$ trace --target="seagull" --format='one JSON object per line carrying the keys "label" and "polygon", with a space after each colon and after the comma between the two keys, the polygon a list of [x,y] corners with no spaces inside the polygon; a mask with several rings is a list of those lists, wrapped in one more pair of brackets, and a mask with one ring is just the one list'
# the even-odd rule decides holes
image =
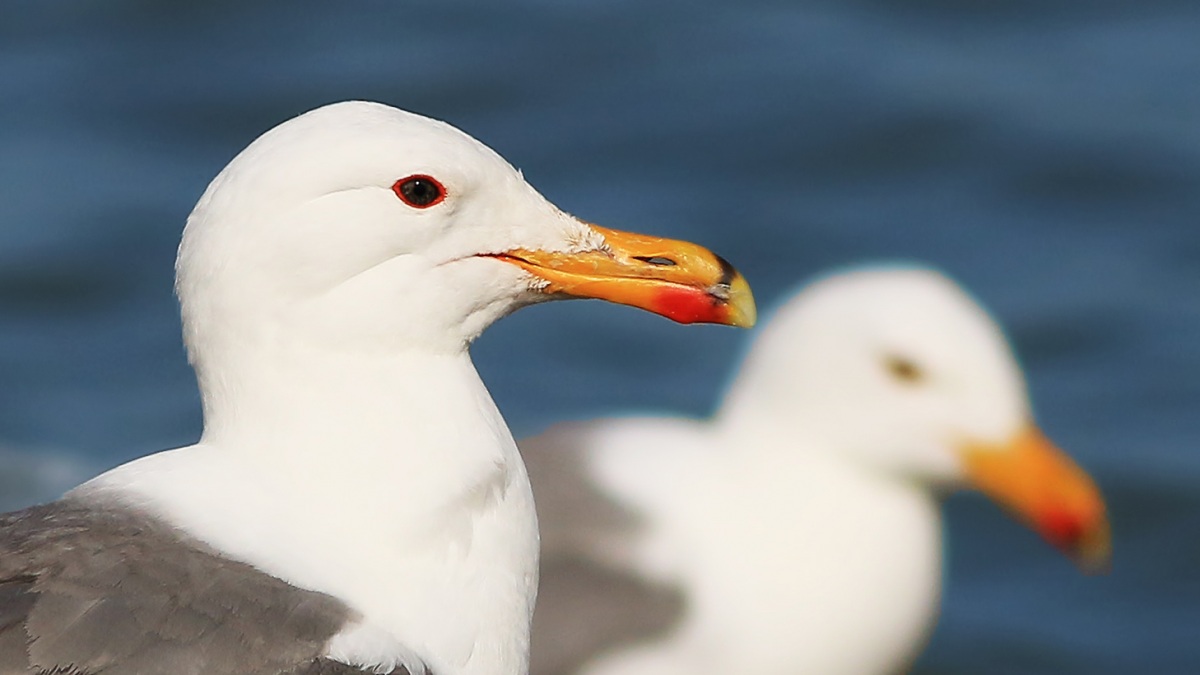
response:
{"label": "seagull", "polygon": [[522,305],[571,296],[602,299],[650,310],[678,321],[751,325],[754,305],[746,281],[724,260],[694,244],[600,228],[568,215],[547,201],[495,152],[448,124],[376,103],[343,101],[301,115],[261,135],[215,177],[189,216],[177,255],[177,285],[185,344],[201,393],[205,428],[198,444],[138,458],[80,486],[56,502],[0,516],[0,675],[348,674],[518,675],[527,672],[529,623],[537,581],[538,532],[527,474],[513,439],[469,357],[468,346],[488,325]]}
{"label": "seagull", "polygon": [[957,285],[933,269],[884,265],[834,274],[814,283],[781,307],[758,336],[714,418],[642,417],[564,424],[521,443],[539,506],[543,537],[542,588],[534,621],[532,671],[536,675],[671,675],[700,672],[734,672],[749,675],[869,675],[904,671],[918,652],[937,618],[942,562],[939,496],[949,489],[973,485],[1090,570],[1105,567],[1111,549],[1104,502],[1092,480],[1036,427],[1021,371],[998,325]]}

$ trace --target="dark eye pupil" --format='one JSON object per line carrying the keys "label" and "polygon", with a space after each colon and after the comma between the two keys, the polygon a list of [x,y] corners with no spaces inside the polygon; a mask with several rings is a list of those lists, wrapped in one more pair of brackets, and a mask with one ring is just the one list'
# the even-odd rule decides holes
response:
{"label": "dark eye pupil", "polygon": [[440,188],[436,184],[429,180],[421,178],[415,178],[404,182],[400,187],[402,195],[411,204],[417,206],[426,206],[437,200],[440,196]]}
{"label": "dark eye pupil", "polygon": [[886,358],[886,366],[890,374],[896,379],[906,383],[916,383],[922,380],[924,376],[922,369],[913,361],[904,357],[892,355]]}

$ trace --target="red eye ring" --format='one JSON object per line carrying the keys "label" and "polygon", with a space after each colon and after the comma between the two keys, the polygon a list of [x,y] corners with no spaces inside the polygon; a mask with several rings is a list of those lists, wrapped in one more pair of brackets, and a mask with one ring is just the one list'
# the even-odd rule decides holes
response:
{"label": "red eye ring", "polygon": [[393,192],[406,204],[411,207],[421,209],[432,207],[444,201],[446,194],[445,187],[437,180],[429,175],[421,174],[415,174],[396,181],[392,187]]}

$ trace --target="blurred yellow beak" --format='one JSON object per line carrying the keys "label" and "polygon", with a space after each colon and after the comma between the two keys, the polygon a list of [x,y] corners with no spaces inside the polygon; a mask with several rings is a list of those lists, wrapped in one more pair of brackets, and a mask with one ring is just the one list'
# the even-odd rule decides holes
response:
{"label": "blurred yellow beak", "polygon": [[1037,427],[1031,425],[1003,445],[967,444],[962,453],[968,478],[976,487],[1037,531],[1048,541],[1073,558],[1085,572],[1106,571],[1111,557],[1111,542],[1105,504],[1099,490],[1086,472],[1044,436]]}
{"label": "blurred yellow beak", "polygon": [[692,243],[602,228],[592,225],[593,229],[605,239],[604,249],[570,253],[515,249],[492,257],[515,264],[546,283],[542,292],[600,299],[641,308],[682,323],[715,323],[749,328],[756,322],[756,308],[748,283],[728,262],[706,249]]}

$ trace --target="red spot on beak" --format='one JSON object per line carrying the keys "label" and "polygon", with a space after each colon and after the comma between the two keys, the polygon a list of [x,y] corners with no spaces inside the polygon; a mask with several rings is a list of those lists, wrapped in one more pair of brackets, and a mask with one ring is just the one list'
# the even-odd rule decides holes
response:
{"label": "red spot on beak", "polygon": [[1066,510],[1051,508],[1038,517],[1037,528],[1047,541],[1058,548],[1065,551],[1073,551],[1078,545],[1085,533],[1085,525],[1081,518]]}
{"label": "red spot on beak", "polygon": [[727,323],[728,307],[718,299],[705,291],[697,288],[675,287],[668,287],[658,290],[652,302],[655,311],[677,322],[685,324],[696,323]]}

